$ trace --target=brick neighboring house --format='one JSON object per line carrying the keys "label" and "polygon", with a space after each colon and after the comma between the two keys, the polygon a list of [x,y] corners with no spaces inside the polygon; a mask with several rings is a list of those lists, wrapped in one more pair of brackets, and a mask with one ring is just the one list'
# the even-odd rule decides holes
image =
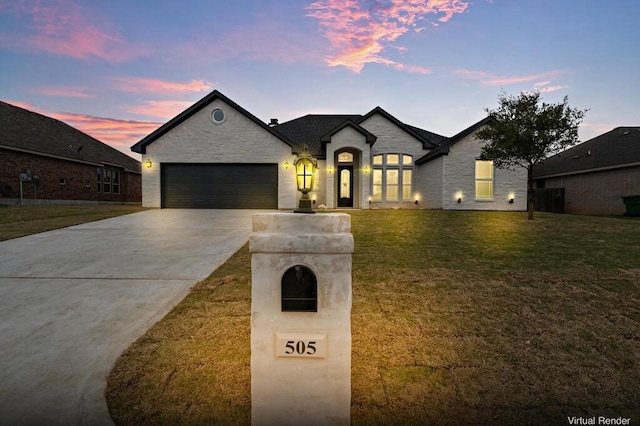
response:
{"label": "brick neighboring house", "polygon": [[78,130],[62,122],[0,101],[0,204],[17,204],[20,199],[20,183],[22,175],[22,191],[25,204],[44,203],[141,203],[141,170],[140,162]]}
{"label": "brick neighboring house", "polygon": [[[622,215],[626,210],[622,197],[631,196],[640,196],[640,127],[619,127],[547,159],[541,164],[534,168],[534,177],[539,194],[556,191],[558,200],[565,213],[573,214]],[[564,202],[562,202],[562,192],[564,197]],[[546,207],[540,206],[541,211]]]}

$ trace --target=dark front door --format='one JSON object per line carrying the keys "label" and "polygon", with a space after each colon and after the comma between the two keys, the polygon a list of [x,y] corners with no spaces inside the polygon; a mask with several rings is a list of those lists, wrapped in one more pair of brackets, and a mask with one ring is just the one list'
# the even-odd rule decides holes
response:
{"label": "dark front door", "polygon": [[338,165],[338,207],[353,207],[353,166],[344,166]]}

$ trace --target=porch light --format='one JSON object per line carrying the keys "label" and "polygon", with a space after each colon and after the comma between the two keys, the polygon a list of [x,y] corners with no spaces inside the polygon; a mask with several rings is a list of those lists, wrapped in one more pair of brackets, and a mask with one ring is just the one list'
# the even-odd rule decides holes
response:
{"label": "porch light", "polygon": [[332,168],[334,167],[330,166],[328,168],[328,173],[331,174],[332,174],[334,169]]}
{"label": "porch light", "polygon": [[286,159],[283,165],[285,170],[288,170],[290,166],[290,164]]}
{"label": "porch light", "polygon": [[152,166],[152,164],[151,160],[147,159],[145,163],[145,165],[149,170]]}
{"label": "porch light", "polygon": [[460,196],[457,200],[457,202],[458,204],[462,202],[462,198]]}
{"label": "porch light", "polygon": [[314,179],[317,162],[309,153],[306,145],[305,145],[302,153],[297,156],[294,162],[294,164],[296,171],[296,178],[297,188],[302,194],[299,204],[298,209],[294,210],[295,213],[315,213],[312,208],[312,202],[308,195],[313,189]]}
{"label": "porch light", "polygon": [[515,194],[511,193],[509,195],[509,204],[513,204],[514,202]]}
{"label": "porch light", "polygon": [[367,174],[369,173],[370,169],[368,165],[364,167],[364,173]]}

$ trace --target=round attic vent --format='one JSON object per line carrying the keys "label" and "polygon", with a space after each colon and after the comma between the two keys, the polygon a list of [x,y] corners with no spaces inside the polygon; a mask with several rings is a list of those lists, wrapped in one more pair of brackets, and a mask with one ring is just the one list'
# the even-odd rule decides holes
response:
{"label": "round attic vent", "polygon": [[225,112],[221,109],[217,108],[212,111],[211,116],[212,121],[216,124],[221,124],[226,120],[226,116]]}

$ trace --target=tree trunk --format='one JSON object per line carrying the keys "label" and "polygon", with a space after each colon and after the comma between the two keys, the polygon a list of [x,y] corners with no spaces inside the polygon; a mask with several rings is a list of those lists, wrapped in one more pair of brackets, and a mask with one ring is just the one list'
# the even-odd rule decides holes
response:
{"label": "tree trunk", "polygon": [[533,175],[533,166],[530,162],[527,168],[527,204],[528,220],[534,220],[535,196],[534,184]]}

